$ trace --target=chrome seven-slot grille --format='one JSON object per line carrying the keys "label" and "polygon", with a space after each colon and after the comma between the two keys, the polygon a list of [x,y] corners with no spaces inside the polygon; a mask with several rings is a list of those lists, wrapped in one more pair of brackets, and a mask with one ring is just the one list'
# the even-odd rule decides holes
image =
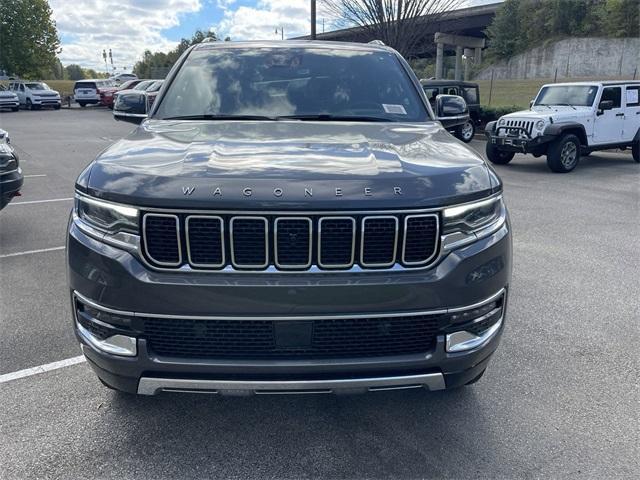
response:
{"label": "chrome seven-slot grille", "polygon": [[229,268],[236,270],[264,270],[270,267],[283,271],[304,271],[314,266],[322,270],[348,269],[356,265],[369,269],[385,269],[398,264],[408,267],[423,267],[435,259],[439,245],[439,218],[437,213],[350,214],[320,215],[249,215],[173,213],[149,212],[142,216],[143,253],[148,261],[156,267],[174,269],[187,265],[196,270],[218,270]]}

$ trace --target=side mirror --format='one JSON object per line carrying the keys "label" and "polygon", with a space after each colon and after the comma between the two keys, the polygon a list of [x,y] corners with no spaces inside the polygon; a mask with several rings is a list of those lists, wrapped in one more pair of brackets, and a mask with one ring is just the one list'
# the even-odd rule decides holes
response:
{"label": "side mirror", "polygon": [[604,100],[599,103],[598,108],[598,114],[602,114],[605,110],[611,110],[613,107],[614,102],[611,100]]}
{"label": "side mirror", "polygon": [[462,97],[455,95],[438,95],[436,98],[436,115],[439,120],[452,119],[464,116],[468,116],[468,108],[466,102]]}
{"label": "side mirror", "polygon": [[136,124],[140,124],[145,118],[146,120],[149,107],[147,97],[144,92],[129,92],[131,93],[118,94],[115,102],[113,111],[114,119],[118,121],[123,121]]}
{"label": "side mirror", "polygon": [[532,108],[534,104],[534,100],[531,100],[529,103],[529,109],[531,109]]}

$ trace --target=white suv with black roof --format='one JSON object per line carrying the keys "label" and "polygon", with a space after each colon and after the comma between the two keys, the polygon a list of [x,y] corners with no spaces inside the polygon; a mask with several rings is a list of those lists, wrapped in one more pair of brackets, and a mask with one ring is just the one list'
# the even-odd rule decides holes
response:
{"label": "white suv with black roof", "polygon": [[532,102],[529,110],[512,113],[488,124],[485,131],[488,138],[486,149],[487,158],[494,164],[508,164],[516,153],[530,153],[537,157],[546,155],[549,168],[554,172],[565,173],[574,169],[580,160],[580,156],[594,151],[610,149],[630,149],[635,162],[640,162],[640,81],[598,82],[565,83],[544,85]]}

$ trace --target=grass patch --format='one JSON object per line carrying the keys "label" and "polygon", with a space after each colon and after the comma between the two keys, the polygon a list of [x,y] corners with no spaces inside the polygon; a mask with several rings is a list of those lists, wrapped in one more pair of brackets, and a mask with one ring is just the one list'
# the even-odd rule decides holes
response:
{"label": "grass patch", "polygon": [[[481,104],[484,106],[499,107],[516,106],[522,109],[528,109],[529,103],[535,96],[543,84],[553,83],[553,79],[527,79],[525,80],[494,80],[491,101],[489,105],[490,80],[485,80],[471,81],[478,83],[480,87]],[[558,79],[558,82],[582,82],[608,80],[627,80],[620,77],[606,79],[600,78],[594,78]]]}

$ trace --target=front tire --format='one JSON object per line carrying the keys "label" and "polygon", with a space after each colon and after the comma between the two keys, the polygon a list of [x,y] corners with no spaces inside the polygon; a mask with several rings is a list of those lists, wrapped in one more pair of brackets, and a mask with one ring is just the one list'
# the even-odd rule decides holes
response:
{"label": "front tire", "polygon": [[469,120],[464,124],[456,128],[456,136],[465,143],[469,143],[474,138],[475,132],[475,126],[473,120]]}
{"label": "front tire", "polygon": [[553,172],[560,173],[567,173],[573,170],[579,164],[581,147],[578,137],[572,134],[567,134],[554,141],[549,147],[547,155],[547,165]]}
{"label": "front tire", "polygon": [[33,105],[30,99],[26,99],[26,109],[29,110],[34,110]]}
{"label": "front tire", "polygon": [[19,106],[17,107],[13,107],[10,109],[14,112],[18,112],[19,110]]}
{"label": "front tire", "polygon": [[633,158],[636,162],[640,163],[640,140],[639,140],[632,145],[632,152]]}
{"label": "front tire", "polygon": [[78,102],[81,108],[82,106],[82,108],[86,107],[86,103],[84,102]]}
{"label": "front tire", "polygon": [[493,162],[492,163],[501,165],[508,164],[514,157],[516,152],[502,151],[498,149],[491,143],[487,141],[486,148],[486,155],[489,161]]}

